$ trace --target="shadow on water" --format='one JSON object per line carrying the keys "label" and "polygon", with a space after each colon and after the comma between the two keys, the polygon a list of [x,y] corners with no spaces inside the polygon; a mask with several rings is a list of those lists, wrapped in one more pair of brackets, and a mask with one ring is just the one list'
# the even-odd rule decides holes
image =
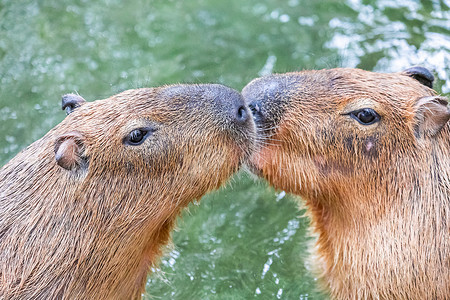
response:
{"label": "shadow on water", "polygon": [[[107,97],[124,89],[174,83],[197,83],[216,82],[240,89],[253,78],[274,72],[340,67],[355,67],[383,72],[399,71],[412,65],[420,64],[433,70],[437,78],[436,89],[444,94],[450,92],[450,13],[448,1],[439,0],[427,1],[354,0],[342,1],[327,0],[323,1],[289,0],[245,1],[235,0],[167,1],[71,0],[53,1],[0,1],[0,166],[5,163],[24,147],[40,137],[65,117],[58,104],[63,93],[78,92],[89,101]],[[261,181],[255,182],[246,175],[242,174],[235,177],[232,184],[205,197],[199,206],[192,204],[179,223],[179,230],[174,233],[174,246],[148,281],[148,299],[247,299],[253,297],[263,299],[319,299],[325,297],[316,291],[314,278],[309,270],[306,258],[309,240],[306,229],[308,222],[291,197],[275,191]]]}

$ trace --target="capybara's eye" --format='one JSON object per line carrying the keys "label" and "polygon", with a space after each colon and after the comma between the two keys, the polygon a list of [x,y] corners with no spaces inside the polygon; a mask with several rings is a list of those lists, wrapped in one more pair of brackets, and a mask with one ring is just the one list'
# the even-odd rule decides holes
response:
{"label": "capybara's eye", "polygon": [[125,137],[124,142],[126,144],[135,146],[138,145],[142,144],[149,135],[151,133],[155,130],[154,129],[148,128],[138,128],[140,129],[135,129],[132,131]]}
{"label": "capybara's eye", "polygon": [[350,116],[357,120],[358,122],[364,125],[369,125],[374,123],[380,120],[380,116],[377,112],[370,108],[364,108],[359,110],[351,112]]}

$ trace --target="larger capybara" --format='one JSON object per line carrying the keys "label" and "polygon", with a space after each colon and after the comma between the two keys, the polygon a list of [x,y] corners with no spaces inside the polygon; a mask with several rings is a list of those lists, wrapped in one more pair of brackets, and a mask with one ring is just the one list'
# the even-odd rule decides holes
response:
{"label": "larger capybara", "polygon": [[400,73],[382,74],[355,69],[337,69],[280,74],[254,80],[243,89],[243,96],[253,111],[260,137],[266,139],[250,159],[250,167],[276,187],[301,196],[305,201],[317,239],[313,252],[313,262],[321,282],[334,299],[450,299],[450,131],[448,122],[450,114],[446,99],[437,95],[432,89],[433,76],[426,68],[414,67]]}
{"label": "larger capybara", "polygon": [[16,156],[0,170],[0,299],[139,299],[144,291],[147,274],[161,254],[161,246],[168,242],[176,217],[189,202],[220,186],[238,168],[249,152],[253,142],[254,124],[249,111],[239,93],[227,87],[212,85],[180,85],[129,90],[106,99],[88,103],[76,95],[63,97],[63,107],[70,113],[62,122]]}

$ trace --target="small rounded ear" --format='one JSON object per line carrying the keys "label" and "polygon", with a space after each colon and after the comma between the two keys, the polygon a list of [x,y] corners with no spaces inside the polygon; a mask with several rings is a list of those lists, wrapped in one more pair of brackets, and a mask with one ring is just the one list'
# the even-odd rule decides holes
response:
{"label": "small rounded ear", "polygon": [[55,153],[55,158],[58,165],[63,168],[67,170],[74,170],[79,169],[86,166],[87,159],[83,156],[85,148],[84,142],[84,138],[81,133],[77,131],[73,131],[68,133],[61,136],[56,140],[54,149]]}
{"label": "small rounded ear", "polygon": [[415,133],[417,137],[427,136],[431,137],[436,135],[443,128],[450,118],[450,110],[448,106],[448,102],[447,98],[439,96],[430,96],[428,97],[420,98],[415,106],[417,107],[416,116]]}
{"label": "small rounded ear", "polygon": [[433,87],[434,77],[432,73],[427,69],[423,67],[416,66],[407,69],[402,72],[402,74],[406,75],[415,79],[424,85],[431,88]]}
{"label": "small rounded ear", "polygon": [[78,95],[74,94],[67,94],[62,96],[62,110],[65,110],[67,115],[71,113],[76,108],[80,106],[86,102],[85,99]]}

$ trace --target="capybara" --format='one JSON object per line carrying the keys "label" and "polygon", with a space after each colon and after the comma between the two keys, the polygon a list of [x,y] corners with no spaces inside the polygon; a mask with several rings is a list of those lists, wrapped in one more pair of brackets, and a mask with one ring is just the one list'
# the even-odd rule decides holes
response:
{"label": "capybara", "polygon": [[300,196],[304,199],[317,239],[313,252],[313,262],[321,282],[333,299],[450,299],[450,133],[448,121],[450,116],[446,98],[437,95],[432,89],[433,76],[426,68],[414,67],[399,73],[383,74],[354,69],[338,69],[285,73],[256,79],[243,88],[243,96],[253,111],[260,138],[264,140],[250,160],[249,167],[275,187]]}
{"label": "capybara", "polygon": [[104,100],[85,102],[80,96],[70,95],[63,97],[63,109],[67,110],[68,116],[42,138],[23,150],[0,170],[0,299],[132,299],[141,298],[148,272],[161,254],[161,246],[168,242],[176,217],[189,202],[220,186],[240,165],[252,148],[255,128],[249,111],[239,93],[221,85],[179,85],[129,90]]}

